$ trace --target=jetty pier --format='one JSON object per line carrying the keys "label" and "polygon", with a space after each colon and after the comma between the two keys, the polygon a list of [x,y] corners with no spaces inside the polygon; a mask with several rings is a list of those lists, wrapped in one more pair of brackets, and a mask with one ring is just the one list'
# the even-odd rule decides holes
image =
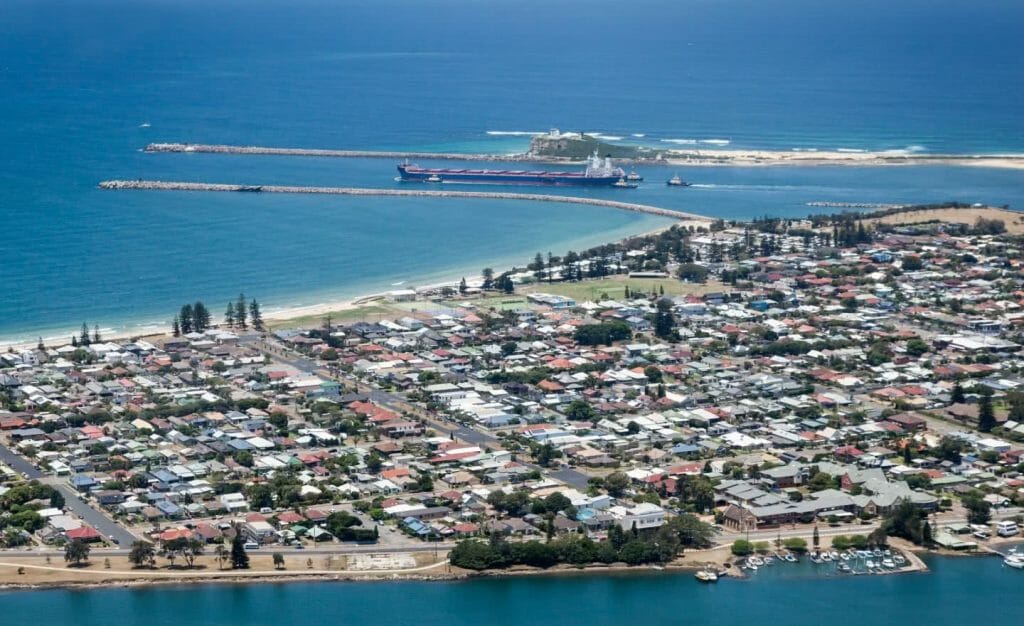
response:
{"label": "jetty pier", "polygon": [[150,180],[109,180],[98,183],[101,189],[114,190],[146,190],[169,191],[312,194],[347,196],[463,198],[507,200],[518,200],[575,204],[603,207],[648,214],[679,220],[707,222],[711,219],[705,216],[648,205],[596,198],[529,193],[398,189],[342,187],[263,185],[250,185]]}

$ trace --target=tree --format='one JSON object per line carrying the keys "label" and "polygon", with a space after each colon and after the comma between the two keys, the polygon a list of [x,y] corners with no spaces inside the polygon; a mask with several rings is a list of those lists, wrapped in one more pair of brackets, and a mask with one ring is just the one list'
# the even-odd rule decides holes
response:
{"label": "tree", "polygon": [[224,315],[224,324],[228,327],[233,327],[235,320],[235,312],[234,303],[229,301]]}
{"label": "tree", "polygon": [[951,391],[951,402],[956,404],[960,404],[965,402],[965,397],[964,390],[960,382],[956,382],[953,387]]}
{"label": "tree", "polygon": [[228,559],[228,551],[223,544],[218,544],[215,549],[215,557],[218,562],[219,569],[223,569],[223,565],[224,561]]}
{"label": "tree", "polygon": [[468,290],[468,286],[465,277],[462,277],[459,283],[458,287],[458,291],[460,295],[464,295]]}
{"label": "tree", "polygon": [[280,552],[275,552],[272,556],[273,564],[275,569],[278,570],[284,569],[284,565],[285,561],[284,557]]}
{"label": "tree", "polygon": [[632,332],[628,324],[620,319],[596,324],[585,324],[578,327],[574,334],[574,339],[578,344],[593,346],[605,344],[610,346],[614,342],[631,338]]}
{"label": "tree", "polygon": [[201,301],[196,301],[193,307],[193,325],[195,332],[202,332],[210,327],[211,316],[208,310]]}
{"label": "tree", "polygon": [[80,334],[79,341],[81,345],[86,346],[90,345],[91,341],[89,330],[87,324],[83,321]]}
{"label": "tree", "polygon": [[152,543],[140,540],[136,540],[132,544],[129,556],[129,561],[136,567],[141,567],[152,562],[155,556],[155,549]]}
{"label": "tree", "polygon": [[569,403],[564,412],[567,419],[574,421],[586,421],[590,422],[596,419],[596,412],[592,406],[586,401],[581,399],[577,399]]}
{"label": "tree", "polygon": [[195,558],[203,553],[205,545],[204,540],[188,537],[178,537],[163,543],[163,551],[167,558],[173,562],[174,556],[179,555],[184,559],[188,568],[194,567]]}
{"label": "tree", "polygon": [[383,466],[383,460],[379,453],[372,451],[367,456],[364,461],[368,471],[372,474],[378,474]]}
{"label": "tree", "polygon": [[679,266],[677,274],[680,279],[687,282],[696,283],[705,283],[708,275],[708,270],[703,266],[693,263],[684,263]]}
{"label": "tree", "polygon": [[929,348],[928,344],[919,338],[913,338],[908,341],[906,345],[906,352],[912,356],[918,357],[928,352]]}
{"label": "tree", "polygon": [[253,328],[258,331],[262,331],[264,327],[259,303],[254,299],[252,299],[249,306],[250,317]]}
{"label": "tree", "polygon": [[813,529],[812,542],[813,547],[816,552],[819,550],[820,544],[820,536],[818,528],[816,524]]}
{"label": "tree", "polygon": [[917,271],[923,269],[923,263],[920,257],[915,255],[906,256],[902,261],[902,269],[905,271]]}
{"label": "tree", "polygon": [[77,566],[88,559],[90,551],[90,545],[79,539],[75,539],[65,545],[64,560],[72,566]]}
{"label": "tree", "polygon": [[194,328],[192,304],[186,304],[181,307],[178,317],[181,331],[184,335],[192,332]]}
{"label": "tree", "polygon": [[807,551],[807,543],[805,539],[796,537],[783,539],[783,546],[788,550],[792,552],[802,553]]}
{"label": "tree", "polygon": [[180,337],[181,333],[181,329],[178,315],[175,315],[172,321],[172,333],[174,337]]}
{"label": "tree", "polygon": [[983,498],[981,492],[975,490],[970,492],[962,497],[962,502],[968,513],[968,522],[972,524],[987,524],[991,518],[991,504]]}
{"label": "tree", "polygon": [[743,557],[752,554],[754,549],[753,545],[750,541],[742,539],[734,541],[731,547],[731,551],[734,556]]}
{"label": "tree", "polygon": [[655,315],[654,326],[654,331],[656,336],[663,339],[673,339],[676,335],[674,328],[675,324],[675,318],[672,309],[672,302],[666,298],[662,298],[657,301],[657,311]]}
{"label": "tree", "polygon": [[101,337],[98,324],[95,324],[94,327],[92,341],[94,343],[101,343]]}
{"label": "tree", "polygon": [[493,269],[488,267],[482,270],[482,277],[483,281],[482,285],[482,289],[486,290],[490,290],[493,286],[493,282],[494,274]]}
{"label": "tree", "polygon": [[549,443],[546,443],[538,447],[535,456],[536,463],[544,467],[548,467],[554,459],[562,456],[562,453]]}
{"label": "tree", "polygon": [[628,488],[630,483],[627,475],[621,472],[614,472],[605,477],[604,484],[605,488],[610,496],[617,498],[622,496]]}
{"label": "tree", "polygon": [[246,298],[243,293],[240,293],[236,301],[234,318],[237,326],[243,330],[247,329],[248,310]]}
{"label": "tree", "polygon": [[235,534],[232,543],[230,558],[231,559],[232,569],[249,569],[249,558],[244,545],[245,541],[240,528],[235,526]]}
{"label": "tree", "polygon": [[992,390],[986,386],[982,386],[981,389],[979,403],[979,415],[978,430],[984,433],[988,433],[995,427],[996,423],[992,401]]}

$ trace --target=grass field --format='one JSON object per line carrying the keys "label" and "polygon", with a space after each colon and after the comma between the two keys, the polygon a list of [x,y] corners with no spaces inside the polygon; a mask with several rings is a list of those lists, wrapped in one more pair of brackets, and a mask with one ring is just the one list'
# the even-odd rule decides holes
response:
{"label": "grass field", "polygon": [[864,221],[868,223],[877,222],[896,225],[919,224],[936,220],[949,223],[961,223],[973,226],[979,218],[1003,221],[1009,234],[1013,235],[1024,234],[1024,216],[1021,212],[992,207],[974,207],[965,209],[931,209],[916,211],[901,212],[879,218],[872,218]]}
{"label": "grass field", "polygon": [[623,299],[627,285],[631,292],[658,293],[663,288],[665,295],[671,296],[709,293],[723,290],[723,285],[716,282],[709,282],[705,284],[697,284],[685,283],[673,278],[657,279],[633,279],[622,276],[615,276],[599,279],[591,279],[576,283],[543,283],[527,285],[520,288],[521,293],[541,292],[573,298],[579,303],[589,300],[596,301],[603,299],[606,294],[609,299]]}
{"label": "grass field", "polygon": [[292,318],[268,320],[267,325],[271,330],[285,328],[304,328],[321,326],[326,316],[330,315],[333,323],[351,323],[366,320],[375,321],[405,314],[402,310],[391,307],[386,304],[373,304],[364,306],[327,312],[321,314],[301,316]]}

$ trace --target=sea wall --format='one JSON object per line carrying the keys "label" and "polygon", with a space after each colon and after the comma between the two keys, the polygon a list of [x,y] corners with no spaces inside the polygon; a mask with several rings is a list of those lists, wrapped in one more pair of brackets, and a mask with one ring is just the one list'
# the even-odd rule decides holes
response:
{"label": "sea wall", "polygon": [[99,188],[111,190],[138,190],[270,193],[313,194],[354,196],[466,198],[565,203],[596,206],[643,213],[680,220],[693,220],[706,221],[710,219],[704,216],[647,205],[605,199],[530,193],[395,189],[340,187],[225,184],[147,180],[110,180],[99,183]]}

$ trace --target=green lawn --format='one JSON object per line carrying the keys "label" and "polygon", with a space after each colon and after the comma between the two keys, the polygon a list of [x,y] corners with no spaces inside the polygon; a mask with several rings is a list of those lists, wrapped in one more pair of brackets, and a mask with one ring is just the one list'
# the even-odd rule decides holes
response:
{"label": "green lawn", "polygon": [[[333,323],[351,323],[365,320],[370,321],[378,321],[402,314],[399,310],[380,304],[375,304],[355,308],[329,312]],[[305,328],[321,326],[328,313],[318,315],[311,315],[279,320],[268,320],[267,325],[270,329],[291,328]]]}
{"label": "green lawn", "polygon": [[627,285],[631,292],[638,291],[646,293],[660,293],[660,289],[664,288],[664,293],[671,296],[693,294],[701,294],[722,290],[723,286],[717,283],[697,284],[684,283],[676,279],[669,278],[661,279],[632,279],[622,276],[616,276],[599,279],[590,279],[576,283],[541,283],[526,285],[519,288],[521,293],[540,292],[570,297],[579,303],[587,300],[598,301],[606,294],[610,299],[620,299],[624,296]]}

